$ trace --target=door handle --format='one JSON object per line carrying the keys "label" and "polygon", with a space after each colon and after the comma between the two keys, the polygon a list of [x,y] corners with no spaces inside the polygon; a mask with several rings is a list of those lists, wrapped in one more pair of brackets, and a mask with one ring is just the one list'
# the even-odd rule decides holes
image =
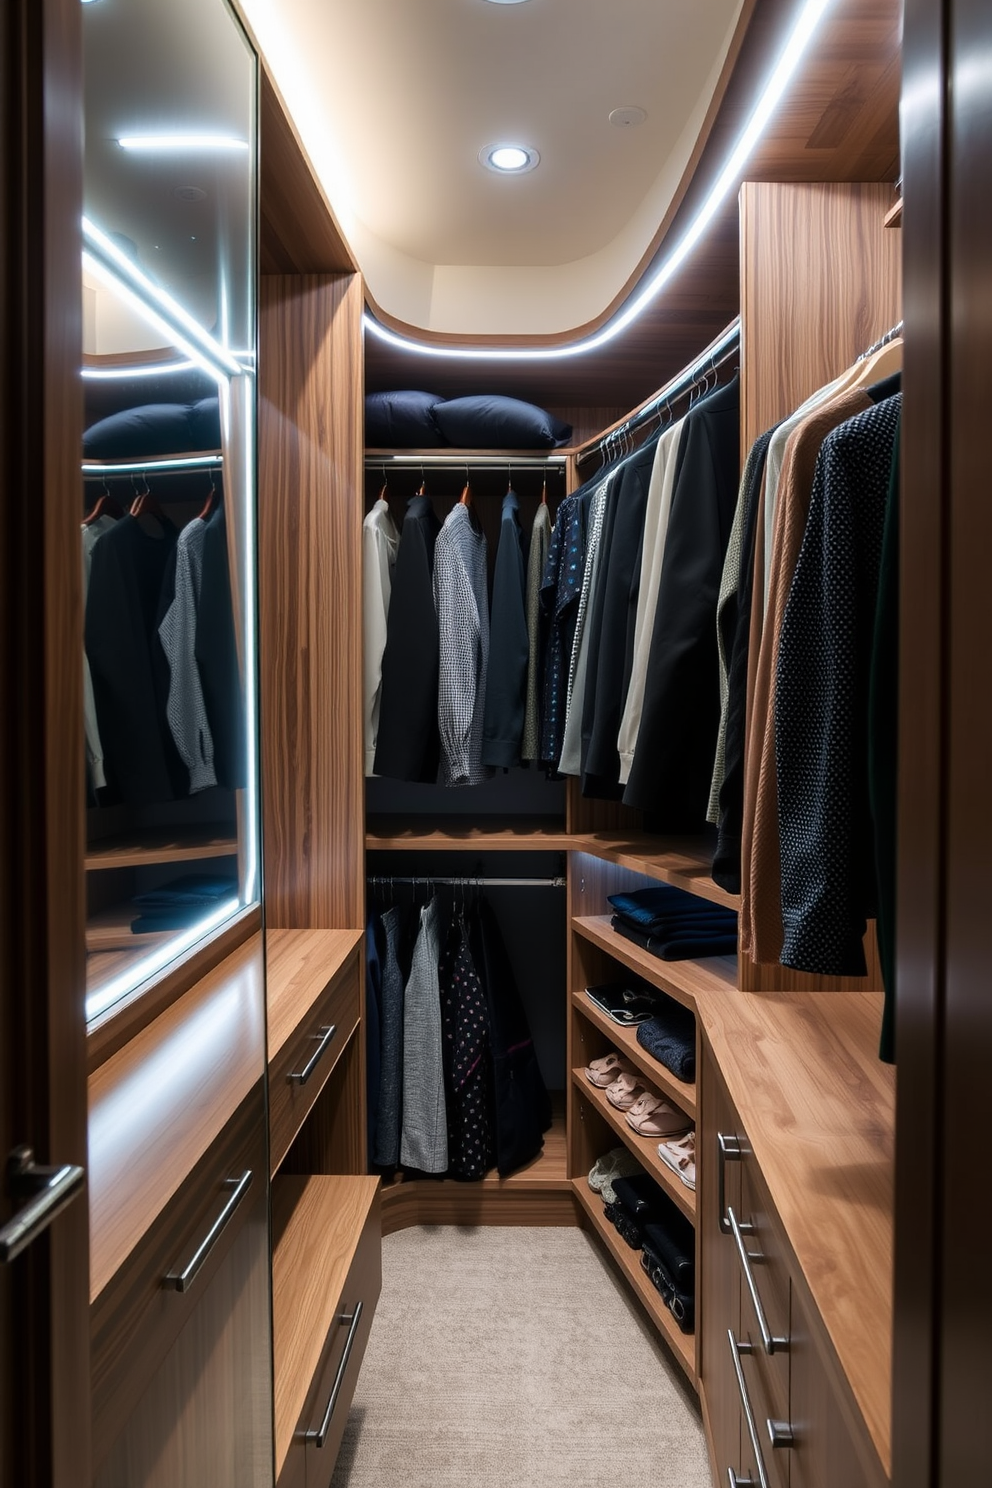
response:
{"label": "door handle", "polygon": [[23,1146],[14,1149],[8,1156],[6,1167],[7,1190],[12,1199],[22,1204],[18,1211],[0,1231],[0,1262],[11,1262],[28,1247],[75,1198],[84,1184],[85,1169],[79,1165],[45,1166],[34,1163],[33,1148]]}

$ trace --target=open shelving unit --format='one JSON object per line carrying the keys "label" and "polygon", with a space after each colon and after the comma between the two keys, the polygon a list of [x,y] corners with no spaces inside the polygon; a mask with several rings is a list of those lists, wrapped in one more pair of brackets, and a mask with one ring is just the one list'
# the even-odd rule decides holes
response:
{"label": "open shelving unit", "polygon": [[87,872],[137,868],[145,866],[220,858],[237,855],[237,841],[226,822],[190,828],[186,833],[173,828],[149,829],[133,834],[100,840],[90,846],[83,861]]}
{"label": "open shelving unit", "polygon": [[638,1041],[635,1027],[625,1027],[614,1022],[582,991],[573,991],[571,1004],[579,1014],[598,1029],[617,1051],[623,1053],[645,1076],[649,1082],[689,1116],[695,1119],[697,1104],[696,1084],[678,1079],[648,1053]]}

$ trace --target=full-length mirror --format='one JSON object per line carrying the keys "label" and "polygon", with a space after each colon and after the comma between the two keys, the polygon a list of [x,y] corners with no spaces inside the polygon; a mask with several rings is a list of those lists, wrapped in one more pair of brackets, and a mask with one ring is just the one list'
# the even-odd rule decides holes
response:
{"label": "full-length mirror", "polygon": [[87,771],[88,1018],[92,1024],[131,998],[258,901],[258,859],[254,606],[256,59],[226,0],[87,0],[84,7],[85,139],[83,262],[85,433],[82,455],[86,753]]}

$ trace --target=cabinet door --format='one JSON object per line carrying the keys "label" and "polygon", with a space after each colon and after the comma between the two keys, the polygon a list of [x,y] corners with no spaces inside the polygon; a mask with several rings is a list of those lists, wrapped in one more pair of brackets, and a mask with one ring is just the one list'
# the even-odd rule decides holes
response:
{"label": "cabinet door", "polygon": [[719,1482],[725,1483],[728,1467],[739,1467],[741,1442],[741,1404],[727,1330],[740,1337],[740,1274],[732,1237],[720,1227],[728,1205],[740,1210],[741,1162],[726,1160],[721,1151],[720,1138],[738,1139],[737,1118],[704,1042],[701,1074],[701,1116],[697,1171],[699,1176],[700,1298],[701,1349],[700,1382]]}
{"label": "cabinet door", "polygon": [[866,1470],[857,1450],[853,1433],[842,1410],[832,1383],[812,1338],[797,1292],[793,1287],[791,1314],[792,1327],[790,1349],[790,1414],[794,1445],[789,1453],[791,1474],[790,1488],[877,1488],[887,1481],[878,1463],[874,1472]]}

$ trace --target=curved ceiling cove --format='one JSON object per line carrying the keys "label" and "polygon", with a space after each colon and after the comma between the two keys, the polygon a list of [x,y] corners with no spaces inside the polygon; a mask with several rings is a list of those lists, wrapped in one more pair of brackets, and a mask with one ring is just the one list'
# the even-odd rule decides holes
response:
{"label": "curved ceiling cove", "polygon": [[[745,0],[532,0],[524,5],[465,0],[242,0],[242,7],[381,314],[411,331],[462,337],[563,336],[602,317],[650,257],[660,225],[676,201],[719,85]],[[509,173],[486,169],[479,157],[504,141],[535,153],[538,168]],[[609,118],[619,112],[643,111],[637,127],[617,127]]]}

